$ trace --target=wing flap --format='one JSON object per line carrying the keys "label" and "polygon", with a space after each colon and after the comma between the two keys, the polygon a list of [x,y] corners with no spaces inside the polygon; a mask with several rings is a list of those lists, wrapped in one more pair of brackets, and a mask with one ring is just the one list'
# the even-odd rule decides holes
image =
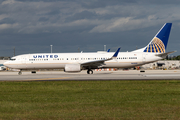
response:
{"label": "wing flap", "polygon": [[105,61],[108,61],[113,59],[117,57],[120,50],[120,48],[118,48],[118,49],[111,58],[101,60],[97,60],[83,63],[81,63],[81,66],[96,66],[97,67],[103,65]]}

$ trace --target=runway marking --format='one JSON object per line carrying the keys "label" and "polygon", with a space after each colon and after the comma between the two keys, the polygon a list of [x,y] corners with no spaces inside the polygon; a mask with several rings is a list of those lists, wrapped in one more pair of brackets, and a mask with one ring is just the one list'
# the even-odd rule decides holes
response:
{"label": "runway marking", "polygon": [[35,79],[27,79],[27,81],[33,81],[40,80],[38,81],[45,80],[52,80],[63,79],[67,79],[71,77],[62,77],[60,78],[47,78]]}

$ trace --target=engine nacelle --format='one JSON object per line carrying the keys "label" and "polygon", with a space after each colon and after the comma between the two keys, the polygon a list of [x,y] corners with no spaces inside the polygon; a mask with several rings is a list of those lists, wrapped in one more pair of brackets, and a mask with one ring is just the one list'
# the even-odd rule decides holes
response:
{"label": "engine nacelle", "polygon": [[81,71],[81,67],[80,64],[66,64],[65,67],[64,71],[67,72],[80,72]]}

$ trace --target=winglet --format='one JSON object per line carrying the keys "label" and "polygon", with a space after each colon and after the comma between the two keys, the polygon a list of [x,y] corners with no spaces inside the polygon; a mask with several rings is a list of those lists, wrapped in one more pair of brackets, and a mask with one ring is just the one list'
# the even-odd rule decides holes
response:
{"label": "winglet", "polygon": [[120,48],[118,48],[118,49],[114,54],[112,57],[115,58],[113,57],[117,57],[120,50]]}
{"label": "winglet", "polygon": [[110,52],[110,49],[108,49],[107,52]]}

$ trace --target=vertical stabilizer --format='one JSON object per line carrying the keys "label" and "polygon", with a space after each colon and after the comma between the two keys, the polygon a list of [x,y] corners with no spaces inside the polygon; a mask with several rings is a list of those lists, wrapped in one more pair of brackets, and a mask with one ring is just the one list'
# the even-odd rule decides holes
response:
{"label": "vertical stabilizer", "polygon": [[152,40],[145,48],[143,52],[159,53],[165,53],[165,52],[167,45],[169,37],[172,24],[173,23],[165,23],[164,25],[155,36]]}

